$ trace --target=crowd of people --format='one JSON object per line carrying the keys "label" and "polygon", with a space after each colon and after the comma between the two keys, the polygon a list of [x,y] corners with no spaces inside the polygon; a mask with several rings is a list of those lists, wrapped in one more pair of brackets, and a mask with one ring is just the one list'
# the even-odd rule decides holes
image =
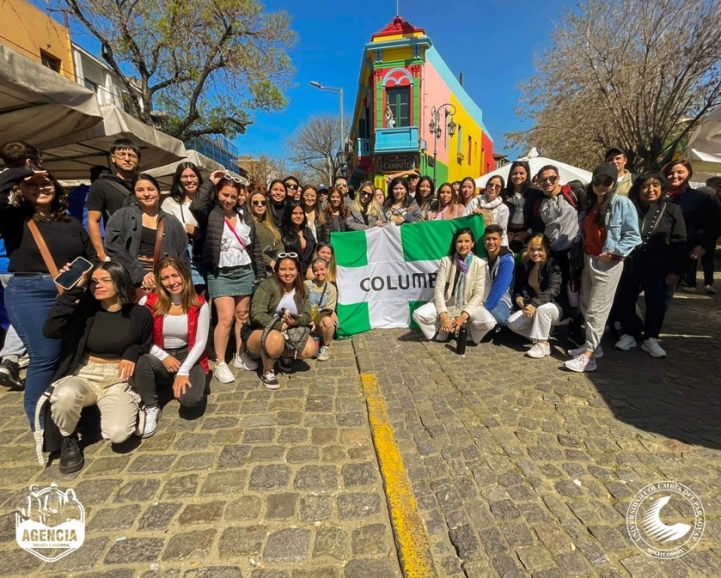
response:
{"label": "crowd of people", "polygon": [[[458,229],[437,274],[434,299],[414,312],[414,318],[427,339],[444,340],[466,334],[475,344],[507,328],[533,342],[526,355],[537,359],[549,355],[551,331],[564,324],[575,345],[565,366],[575,372],[593,371],[603,353],[600,342],[607,324],[620,331],[616,347],[625,351],[638,345],[655,358],[667,355],[658,342],[664,316],[677,287],[695,291],[697,262],[703,261],[705,291],[713,292],[713,250],[721,229],[721,206],[716,195],[690,188],[691,167],[684,161],[635,177],[626,170],[624,152],[614,148],[594,171],[591,183],[561,183],[558,168],[548,164],[534,175],[525,161],[511,163],[508,184],[499,176],[492,177],[478,196],[473,178],[439,185],[416,172],[389,176],[386,193],[367,180],[353,190],[342,176],[329,188],[303,185],[292,175],[263,187],[245,184],[234,174],[216,170],[206,180],[192,162],[179,163],[167,198],[154,177],[141,171],[141,151],[132,141],[120,139],[109,152],[114,171],[96,170],[84,206],[69,211],[66,191],[42,165],[42,154],[27,143],[5,143],[0,152],[7,168],[0,175],[0,230],[8,259],[3,291],[9,323],[0,365],[0,383],[24,390],[24,407],[38,444],[37,452],[60,450],[60,471],[70,474],[85,465],[79,439],[94,431],[117,445],[134,434],[146,439],[156,432],[164,399],[176,398],[184,415],[198,415],[206,403],[211,372],[217,381],[230,384],[235,378],[231,368],[259,372],[262,385],[271,391],[280,387],[277,372],[290,372],[295,359],[329,360],[338,329],[336,267],[330,234],[475,215],[486,223],[483,239],[475,239],[470,229]],[[72,271],[77,258],[88,261],[91,268],[64,290],[54,282],[58,275]],[[19,375],[19,360],[25,351],[30,359],[24,384]],[[638,316],[636,303],[642,291],[646,302],[644,318]]]}

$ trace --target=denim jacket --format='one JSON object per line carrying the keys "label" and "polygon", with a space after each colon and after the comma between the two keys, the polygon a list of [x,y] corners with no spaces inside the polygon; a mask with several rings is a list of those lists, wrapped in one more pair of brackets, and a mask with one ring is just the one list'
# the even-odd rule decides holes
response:
{"label": "denim jacket", "polygon": [[[608,252],[621,257],[627,257],[633,249],[642,242],[639,230],[637,212],[632,202],[626,197],[616,194],[611,201],[611,209],[605,216],[606,236],[603,247],[603,252]],[[584,226],[580,226],[580,231],[585,240]],[[580,217],[582,223],[585,214]]]}

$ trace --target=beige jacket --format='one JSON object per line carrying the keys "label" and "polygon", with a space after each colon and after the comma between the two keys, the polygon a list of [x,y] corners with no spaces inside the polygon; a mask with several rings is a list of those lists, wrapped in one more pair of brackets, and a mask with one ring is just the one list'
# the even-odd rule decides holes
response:
{"label": "beige jacket", "polygon": [[[466,282],[466,304],[463,309],[469,316],[484,303],[485,293],[487,261],[474,255],[468,274]],[[439,314],[447,311],[447,304],[453,296],[457,267],[452,257],[446,256],[442,258],[436,280],[434,296],[434,302]]]}

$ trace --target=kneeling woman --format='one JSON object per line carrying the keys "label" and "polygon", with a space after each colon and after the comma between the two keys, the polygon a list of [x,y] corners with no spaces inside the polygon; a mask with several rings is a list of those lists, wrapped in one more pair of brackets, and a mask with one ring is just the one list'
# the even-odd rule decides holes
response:
{"label": "kneeling woman", "polygon": [[150,354],[144,355],[138,360],[134,383],[134,387],[140,396],[144,406],[145,418],[140,436],[144,438],[150,437],[155,433],[160,413],[158,402],[158,389],[172,386],[173,394],[183,408],[193,408],[202,404],[206,396],[206,377],[209,372],[208,357],[205,351],[210,324],[209,305],[195,292],[191,273],[184,264],[173,258],[166,258],[159,263],[156,273],[158,284],[157,289],[139,302],[150,311],[154,318],[153,345]]}
{"label": "kneeling woman", "polygon": [[[50,312],[44,328],[45,337],[52,339],[62,339],[64,344],[56,380],[49,391],[50,415],[62,438],[59,468],[62,473],[75,472],[83,467],[84,460],[75,431],[83,408],[96,405],[100,411],[100,426],[103,438],[117,444],[126,441],[135,431],[138,412],[138,397],[129,384],[140,356],[149,351],[152,344],[153,318],[144,307],[134,304],[136,291],[130,273],[118,262],[105,262],[96,266],[90,273],[89,291],[85,290],[85,278],[75,288],[60,295]],[[36,440],[41,444],[43,434],[39,427],[41,404],[36,417]],[[53,452],[52,441],[46,435],[46,448]],[[46,431],[49,424],[46,415]]]}
{"label": "kneeling woman", "polygon": [[[263,366],[262,381],[267,389],[279,389],[279,384],[274,369],[275,361],[284,358],[308,359],[314,356],[316,351],[315,341],[309,334],[305,343],[298,344],[296,352],[289,349],[285,332],[293,327],[311,327],[311,312],[310,297],[304,286],[301,274],[301,265],[297,253],[280,253],[277,259],[276,270],[272,278],[267,279],[260,284],[252,300],[249,322],[242,326],[242,337],[250,353],[262,357]],[[264,344],[263,339],[264,330],[277,314],[284,311],[283,316],[277,319],[268,333]]]}
{"label": "kneeling woman", "polygon": [[537,234],[530,239],[526,253],[525,266],[520,268],[520,274],[516,284],[514,300],[519,309],[509,317],[507,325],[511,330],[533,341],[535,345],[525,354],[532,358],[540,358],[550,355],[549,335],[552,326],[557,325],[564,316],[563,297],[563,285],[560,264],[550,256],[550,242],[544,234]]}
{"label": "kneeling woman", "polygon": [[[491,316],[485,315],[482,306],[485,294],[486,262],[472,253],[475,245],[472,231],[468,228],[462,228],[455,232],[448,255],[442,258],[435,285],[434,300],[413,311],[413,317],[428,340],[437,335],[440,342],[446,340],[450,334],[456,334],[463,324],[470,320],[469,334],[474,343],[479,343],[483,338],[495,325],[495,321]],[[488,322],[489,316],[492,324]]]}

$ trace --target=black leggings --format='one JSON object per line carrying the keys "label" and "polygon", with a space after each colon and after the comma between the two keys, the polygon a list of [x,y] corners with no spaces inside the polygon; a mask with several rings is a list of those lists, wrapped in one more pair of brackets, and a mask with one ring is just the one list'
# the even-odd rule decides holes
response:
{"label": "black leggings", "polygon": [[[142,355],[136,364],[132,385],[140,397],[144,405],[150,407],[158,405],[158,388],[171,388],[177,373],[169,373],[160,359],[151,354]],[[202,366],[197,362],[191,369],[189,375],[190,386],[179,398],[180,405],[187,408],[199,406],[205,396],[206,375]],[[181,363],[187,358],[188,352],[187,347],[174,351],[174,355]]]}

